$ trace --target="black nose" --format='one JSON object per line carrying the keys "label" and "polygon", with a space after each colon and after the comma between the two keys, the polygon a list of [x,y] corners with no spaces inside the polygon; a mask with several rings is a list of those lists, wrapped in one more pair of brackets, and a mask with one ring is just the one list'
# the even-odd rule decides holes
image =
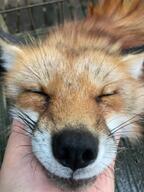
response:
{"label": "black nose", "polygon": [[61,132],[54,135],[52,139],[52,147],[54,156],[63,166],[71,168],[74,171],[80,168],[83,168],[94,162],[97,156],[98,150],[98,139],[91,134],[90,132],[81,130],[65,130]]}

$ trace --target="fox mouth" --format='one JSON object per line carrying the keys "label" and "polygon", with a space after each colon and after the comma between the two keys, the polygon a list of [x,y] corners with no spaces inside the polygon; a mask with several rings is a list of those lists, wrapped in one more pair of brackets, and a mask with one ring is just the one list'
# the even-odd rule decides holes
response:
{"label": "fox mouth", "polygon": [[48,170],[42,165],[41,165],[48,179],[58,188],[64,191],[64,192],[68,190],[69,191],[76,191],[81,189],[86,188],[90,186],[96,181],[97,177],[98,176],[94,176],[90,178],[86,179],[81,179],[77,180],[73,178],[73,173],[70,178],[66,178],[58,176],[52,173]]}
{"label": "fox mouth", "polygon": [[91,185],[95,182],[96,178],[96,176],[88,179],[84,179],[78,180],[73,179],[73,177],[69,178],[70,179],[59,177],[55,175],[48,173],[48,177],[53,183],[57,185],[57,187],[61,188],[63,190],[68,190],[72,191],[70,190],[74,191],[80,189],[84,188],[82,187],[87,187]]}

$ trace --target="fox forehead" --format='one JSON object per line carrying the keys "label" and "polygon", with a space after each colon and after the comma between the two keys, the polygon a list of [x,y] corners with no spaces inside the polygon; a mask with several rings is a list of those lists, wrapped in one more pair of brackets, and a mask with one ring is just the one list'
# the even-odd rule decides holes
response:
{"label": "fox forehead", "polygon": [[[32,47],[34,48],[28,47],[24,48],[22,54],[19,55],[18,54],[13,67],[9,72],[5,78],[9,81],[13,81],[13,77],[17,76],[16,80],[19,85],[23,86],[27,86],[32,85],[37,87],[41,85],[46,88],[55,78],[56,80],[61,79],[61,83],[65,86],[71,84],[71,86],[75,84],[75,88],[81,88],[77,85],[82,85],[82,81],[79,80],[83,78],[83,86],[87,84],[86,81],[90,84],[99,85],[97,86],[102,86],[109,81],[117,81],[122,79],[128,75],[126,68],[126,66],[117,55],[113,55],[107,54],[103,51],[98,51],[92,50],[82,51],[78,55],[74,52],[74,46],[73,50],[62,50],[56,47],[52,47],[44,45],[40,47]],[[71,54],[69,55],[65,52],[68,52],[71,51]],[[57,85],[61,85],[57,83]]]}

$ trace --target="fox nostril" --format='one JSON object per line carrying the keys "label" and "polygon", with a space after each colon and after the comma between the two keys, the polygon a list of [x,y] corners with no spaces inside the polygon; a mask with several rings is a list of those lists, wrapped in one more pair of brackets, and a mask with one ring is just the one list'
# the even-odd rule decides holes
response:
{"label": "fox nostril", "polygon": [[85,162],[88,161],[93,161],[95,158],[95,154],[90,150],[92,149],[87,149],[82,155],[83,162],[84,160]]}
{"label": "fox nostril", "polygon": [[64,149],[63,147],[59,153],[60,155],[60,159],[62,160],[66,160],[70,158],[70,153],[69,149],[64,147]]}
{"label": "fox nostril", "polygon": [[83,168],[94,162],[97,156],[98,150],[98,139],[94,137],[91,133],[78,130],[65,130],[61,132],[54,135],[52,139],[52,147],[54,156],[62,165],[70,168],[73,170],[80,169],[78,168]]}

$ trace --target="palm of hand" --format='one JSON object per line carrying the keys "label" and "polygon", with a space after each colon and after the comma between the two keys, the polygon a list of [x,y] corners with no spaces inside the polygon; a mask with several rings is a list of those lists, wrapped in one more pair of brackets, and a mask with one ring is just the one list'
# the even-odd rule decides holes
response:
{"label": "palm of hand", "polygon": [[[0,174],[0,186],[1,192],[10,192],[8,191],[15,192],[49,192],[47,191],[54,192],[60,192],[63,191],[59,189],[52,184],[49,180],[45,172],[41,166],[37,161],[33,155],[31,149],[31,142],[29,137],[23,134],[22,130],[20,130],[21,124],[17,122],[13,122],[13,130],[9,139],[3,163]],[[91,192],[114,192],[114,184],[113,173],[114,172],[109,169],[98,178],[96,182],[90,189],[86,189],[86,192],[90,191]]]}

